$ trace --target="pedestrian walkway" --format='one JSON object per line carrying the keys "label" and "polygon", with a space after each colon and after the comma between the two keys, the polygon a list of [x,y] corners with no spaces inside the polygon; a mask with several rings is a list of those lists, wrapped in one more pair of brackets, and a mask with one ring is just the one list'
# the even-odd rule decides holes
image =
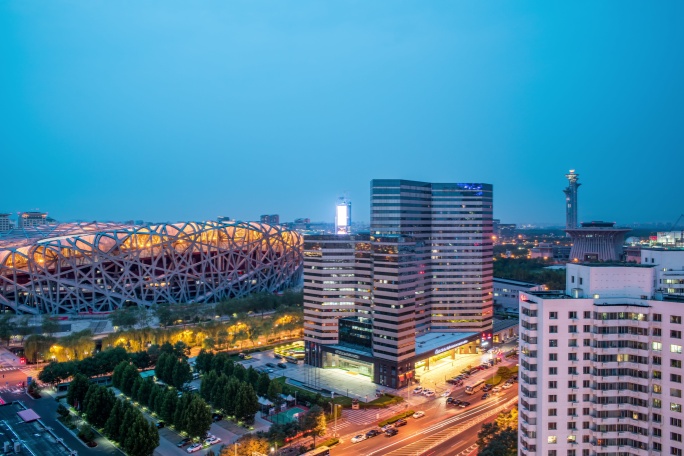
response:
{"label": "pedestrian walkway", "polygon": [[406,404],[400,404],[391,407],[380,409],[347,410],[343,410],[342,415],[343,419],[357,425],[364,425],[375,424],[376,422],[395,415],[406,410]]}
{"label": "pedestrian walkway", "polygon": [[15,367],[1,367],[0,370],[0,372],[15,371],[19,370],[19,368]]}

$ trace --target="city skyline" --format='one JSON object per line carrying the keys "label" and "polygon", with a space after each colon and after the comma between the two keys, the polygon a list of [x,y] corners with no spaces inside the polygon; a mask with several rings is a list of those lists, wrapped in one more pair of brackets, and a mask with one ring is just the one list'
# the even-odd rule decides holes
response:
{"label": "city skyline", "polygon": [[0,143],[4,168],[22,170],[35,178],[0,199],[0,211],[47,210],[59,220],[207,220],[223,214],[250,221],[265,213],[279,213],[283,219],[333,220],[334,200],[345,193],[354,204],[352,218],[369,213],[368,182],[375,178],[397,178],[434,182],[491,182],[497,193],[495,217],[504,221],[563,224],[563,173],[572,168],[582,174],[580,221],[603,219],[622,223],[675,220],[684,210],[671,205],[667,196],[677,193],[677,168],[665,165],[682,147],[684,61],[681,57],[684,31],[676,25],[684,6],[667,0],[645,8],[635,2],[571,5],[432,5],[390,4],[357,5],[302,3],[262,8],[252,3],[206,3],[202,8],[171,2],[160,10],[145,4],[66,4],[46,10],[35,4],[8,2],[0,6],[0,47],[5,70],[0,76]]}

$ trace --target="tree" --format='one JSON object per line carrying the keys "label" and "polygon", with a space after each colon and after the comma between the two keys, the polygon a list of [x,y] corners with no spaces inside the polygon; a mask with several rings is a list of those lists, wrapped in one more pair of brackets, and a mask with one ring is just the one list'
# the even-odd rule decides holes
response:
{"label": "tree", "polygon": [[62,417],[64,418],[68,416],[69,416],[70,412],[69,411],[64,405],[60,403],[57,409],[57,413]]}
{"label": "tree", "polygon": [[9,314],[3,314],[0,318],[0,340],[4,341],[9,346],[11,338],[15,330],[15,326],[12,322],[12,316]]}
{"label": "tree", "polygon": [[254,390],[250,384],[243,382],[240,386],[237,393],[235,403],[235,415],[237,419],[251,424],[254,420],[254,416],[259,410],[259,406],[258,399]]}
{"label": "tree", "polygon": [[200,396],[208,402],[212,402],[212,392],[215,385],[218,379],[218,376],[215,371],[211,371],[203,377],[200,384]]}
{"label": "tree", "polygon": [[95,435],[92,429],[87,423],[83,423],[79,429],[78,437],[80,438],[86,442],[90,442],[94,440],[95,436]]}
{"label": "tree", "polygon": [[36,362],[48,353],[50,348],[56,340],[54,337],[42,335],[29,335],[24,342],[24,352],[27,359]]}
{"label": "tree", "polygon": [[243,365],[238,363],[234,367],[232,375],[238,380],[241,381],[245,381],[247,372]]}
{"label": "tree", "polygon": [[192,379],[192,375],[190,367],[188,363],[183,359],[179,361],[176,361],[175,365],[173,369],[172,380],[172,385],[178,388],[182,388],[184,384],[189,383]]}
{"label": "tree", "polygon": [[159,444],[159,434],[154,424],[147,421],[139,411],[133,421],[124,441],[122,442],[122,446],[127,454],[131,456],[148,456],[152,455],[155,449]]}
{"label": "tree", "polygon": [[124,308],[116,310],[110,314],[110,318],[113,326],[118,327],[125,329],[129,329],[136,325],[138,320],[135,308]]}
{"label": "tree", "polygon": [[227,415],[232,416],[236,416],[236,411],[238,394],[241,384],[235,377],[226,377],[222,375],[223,378],[227,378],[228,380],[224,390],[223,397],[227,399],[222,401],[221,408]]}
{"label": "tree", "polygon": [[511,429],[504,429],[497,432],[493,438],[489,441],[487,445],[481,448],[478,452],[479,456],[517,456],[517,430]]}
{"label": "tree", "polygon": [[195,365],[196,370],[202,373],[207,373],[210,369],[212,360],[214,356],[213,354],[203,349],[202,348],[196,358]]}
{"label": "tree", "polygon": [[184,411],[185,417],[185,430],[190,437],[196,437],[200,438],[204,437],[209,430],[212,423],[212,418],[210,409],[204,400],[195,395],[191,395],[192,398],[188,406]]}
{"label": "tree", "polygon": [[259,376],[256,386],[256,392],[258,396],[263,397],[267,396],[271,381],[267,373],[263,371]]}
{"label": "tree", "polygon": [[140,369],[145,369],[149,367],[152,363],[151,357],[147,351],[140,351],[131,354],[130,357],[132,362]]}
{"label": "tree", "polygon": [[121,391],[127,395],[131,395],[136,378],[140,378],[138,371],[134,365],[128,364],[124,370],[122,374],[121,385]]}
{"label": "tree", "polygon": [[60,330],[60,326],[53,318],[48,315],[44,315],[41,324],[42,333],[48,336],[52,336]]}
{"label": "tree", "polygon": [[179,400],[176,393],[173,389],[168,389],[163,395],[161,411],[160,415],[163,420],[170,424],[174,424],[174,415],[176,411],[176,407]]}
{"label": "tree", "polygon": [[303,427],[304,431],[309,432],[314,436],[314,445],[315,447],[316,438],[324,435],[327,429],[327,425],[324,410],[319,406],[314,404],[305,415],[303,421]]}
{"label": "tree", "polygon": [[282,386],[279,382],[274,380],[270,382],[267,392],[267,398],[272,402],[277,405],[282,401],[281,395],[282,393]]}
{"label": "tree", "polygon": [[254,387],[256,388],[257,383],[259,379],[259,373],[251,366],[248,367],[246,374],[246,381]]}
{"label": "tree", "polygon": [[154,309],[154,316],[158,319],[160,326],[167,326],[173,323],[173,316],[171,310],[167,304],[158,304]]}
{"label": "tree", "polygon": [[105,424],[104,428],[104,432],[106,436],[112,440],[116,441],[120,441],[119,430],[124,419],[124,414],[126,413],[126,409],[125,402],[121,400],[116,400],[116,401]]}
{"label": "tree", "polygon": [[112,391],[105,387],[94,385],[89,389],[84,402],[84,410],[89,422],[93,425],[98,428],[104,427],[109,417],[111,411],[115,404],[116,399]]}
{"label": "tree", "polygon": [[497,417],[496,422],[500,429],[515,429],[517,432],[518,426],[518,410],[517,406],[507,412],[505,411],[500,413]]}
{"label": "tree", "polygon": [[237,456],[251,456],[255,453],[268,454],[270,445],[268,440],[265,437],[252,434],[245,434],[236,441],[237,447],[233,446],[235,445],[225,446],[221,451],[220,456],[233,456],[237,448]]}
{"label": "tree", "polygon": [[513,373],[509,367],[505,366],[500,366],[497,371],[497,376],[501,377],[501,379],[506,380],[510,378],[513,374]]}
{"label": "tree", "polygon": [[140,403],[146,406],[149,406],[149,402],[152,389],[156,387],[154,382],[151,377],[147,377],[140,385],[136,393],[137,399]]}
{"label": "tree", "polygon": [[177,358],[186,358],[190,351],[189,347],[182,341],[177,341],[173,346],[173,353],[176,357]]}
{"label": "tree", "polygon": [[84,410],[84,400],[91,386],[89,379],[85,376],[81,374],[76,374],[69,385],[66,401],[77,410]]}
{"label": "tree", "polygon": [[159,357],[156,364],[155,369],[155,374],[157,378],[168,384],[172,383],[173,368],[174,366],[175,360],[171,354],[164,352],[162,352]]}
{"label": "tree", "polygon": [[129,363],[124,361],[123,361],[117,365],[114,370],[112,376],[112,385],[116,388],[121,389],[121,386],[124,372]]}

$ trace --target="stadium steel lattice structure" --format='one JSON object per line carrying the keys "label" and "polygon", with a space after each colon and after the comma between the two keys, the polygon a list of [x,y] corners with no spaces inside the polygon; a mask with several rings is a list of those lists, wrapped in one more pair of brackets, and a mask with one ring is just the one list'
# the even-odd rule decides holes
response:
{"label": "stadium steel lattice structure", "polygon": [[154,303],[186,303],[215,302],[226,298],[243,296],[253,292],[276,292],[298,284],[301,278],[302,238],[298,233],[275,226],[248,222],[192,222],[143,226],[95,222],[50,225],[14,231],[0,237],[0,304],[19,313],[65,314],[110,312],[123,306],[148,306]]}

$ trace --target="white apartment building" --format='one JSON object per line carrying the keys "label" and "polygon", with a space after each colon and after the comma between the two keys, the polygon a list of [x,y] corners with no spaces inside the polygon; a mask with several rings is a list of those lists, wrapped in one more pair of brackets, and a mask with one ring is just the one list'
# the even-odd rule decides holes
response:
{"label": "white apartment building", "polygon": [[683,394],[684,298],[658,293],[656,281],[656,260],[649,265],[567,264],[566,291],[556,292],[520,292],[520,301],[519,454],[551,456],[613,456],[682,455],[684,451],[684,399]]}
{"label": "white apartment building", "polygon": [[643,248],[641,251],[641,264],[651,264],[656,266],[656,287],[658,291],[668,295],[680,295],[684,296],[684,248],[670,247],[655,247],[651,248]]}
{"label": "white apartment building", "polygon": [[544,285],[514,280],[495,277],[493,279],[493,286],[494,306],[499,307],[504,311],[511,314],[517,314],[519,311],[519,295],[520,291],[543,291]]}

